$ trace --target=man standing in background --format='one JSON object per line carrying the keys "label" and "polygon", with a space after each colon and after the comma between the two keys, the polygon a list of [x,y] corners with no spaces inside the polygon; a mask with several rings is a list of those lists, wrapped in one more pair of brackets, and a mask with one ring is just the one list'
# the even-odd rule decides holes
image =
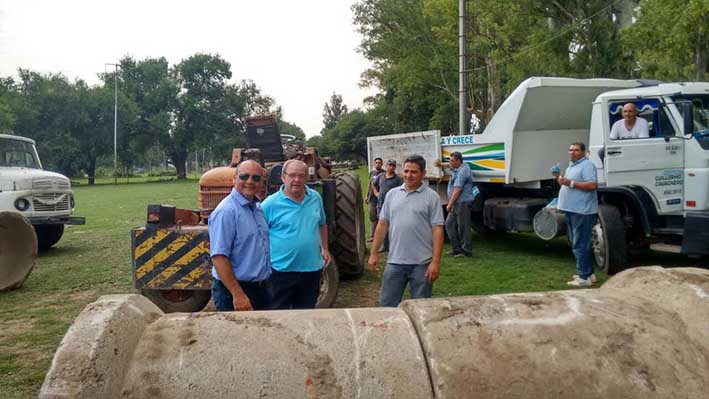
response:
{"label": "man standing in background", "polygon": [[378,220],[378,212],[377,205],[379,188],[378,185],[378,178],[380,174],[384,172],[382,168],[383,162],[382,158],[378,157],[374,159],[375,169],[371,170],[369,174],[368,191],[365,199],[365,203],[369,204],[369,217],[371,224],[371,234],[367,241],[372,242],[375,233]]}
{"label": "man standing in background", "polygon": [[587,287],[592,285],[597,281],[593,271],[593,258],[591,250],[591,235],[593,226],[596,222],[598,210],[597,187],[597,178],[596,167],[586,156],[586,148],[584,143],[577,142],[570,145],[568,152],[570,160],[569,165],[565,172],[564,176],[556,176],[558,182],[561,187],[559,192],[558,209],[566,214],[568,228],[567,233],[576,261],[577,272],[568,283],[568,285],[578,287]]}
{"label": "man standing in background", "polygon": [[450,167],[452,172],[448,185],[447,191],[448,201],[446,209],[448,213],[445,223],[446,231],[451,242],[452,250],[450,254],[455,258],[465,256],[472,256],[471,207],[474,199],[472,173],[468,165],[463,161],[462,154],[456,151],[450,154],[450,163],[443,163],[436,160],[436,165],[440,167]]}
{"label": "man standing in background", "polygon": [[[403,184],[403,180],[396,173],[396,161],[389,159],[386,164],[386,172],[379,175],[378,182],[379,192],[377,204],[377,213],[379,214],[384,203],[387,194],[390,190]],[[384,240],[384,251],[389,251],[389,236],[387,234]]]}

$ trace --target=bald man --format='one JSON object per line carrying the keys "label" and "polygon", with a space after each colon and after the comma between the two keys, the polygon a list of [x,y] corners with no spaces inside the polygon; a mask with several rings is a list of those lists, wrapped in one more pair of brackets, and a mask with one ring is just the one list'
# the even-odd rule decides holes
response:
{"label": "bald man", "polygon": [[210,251],[213,265],[212,272],[214,279],[212,290],[212,298],[218,311],[231,311],[266,310],[271,307],[271,288],[269,279],[271,274],[270,247],[267,223],[257,195],[263,188],[264,181],[262,168],[256,161],[248,160],[239,164],[233,177],[234,186],[230,194],[222,200],[209,217],[208,226],[210,241]]}
{"label": "bald man", "polygon": [[621,139],[649,138],[648,124],[645,119],[637,117],[638,112],[634,103],[628,103],[623,106],[622,116],[624,118],[615,122],[612,127],[610,133],[610,138],[614,140]]}

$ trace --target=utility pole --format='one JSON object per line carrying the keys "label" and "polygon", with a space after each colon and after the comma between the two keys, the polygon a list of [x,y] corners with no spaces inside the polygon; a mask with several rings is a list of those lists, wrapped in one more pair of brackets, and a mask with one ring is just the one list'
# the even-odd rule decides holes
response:
{"label": "utility pole", "polygon": [[459,94],[459,135],[463,135],[467,133],[466,128],[466,116],[467,112],[466,105],[466,39],[465,30],[466,8],[466,0],[459,0]]}
{"label": "utility pole", "polygon": [[114,180],[114,184],[117,184],[117,106],[118,70],[119,64],[109,63],[104,64],[106,65],[115,66],[114,81],[114,165],[113,170]]}

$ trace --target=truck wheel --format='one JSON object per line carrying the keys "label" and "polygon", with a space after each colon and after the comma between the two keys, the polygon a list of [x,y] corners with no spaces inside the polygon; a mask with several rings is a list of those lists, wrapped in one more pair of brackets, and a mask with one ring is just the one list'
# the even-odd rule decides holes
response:
{"label": "truck wheel", "polygon": [[342,172],[335,175],[336,185],[336,218],[335,237],[331,251],[337,261],[340,275],[344,278],[355,278],[360,276],[363,272],[366,252],[365,241],[364,214],[362,192],[358,175],[352,172]]}
{"label": "truck wheel", "polygon": [[165,313],[182,312],[199,312],[204,308],[211,298],[211,290],[170,290],[148,289],[141,289],[139,293],[149,299]]}
{"label": "truck wheel", "polygon": [[37,240],[35,232],[27,219],[18,213],[10,212],[0,212],[0,291],[11,290],[20,288],[32,271],[34,267],[37,254]]}
{"label": "truck wheel", "polygon": [[57,243],[61,238],[63,234],[64,230],[64,225],[60,224],[44,224],[40,225],[36,225],[34,226],[37,237],[38,243],[38,247],[40,251],[47,250]]}
{"label": "truck wheel", "polygon": [[328,267],[323,270],[321,275],[320,290],[319,296],[316,304],[316,308],[330,308],[334,303],[336,298],[339,285],[339,277],[338,268],[335,260],[333,259]]}
{"label": "truck wheel", "polygon": [[620,212],[617,208],[611,205],[603,204],[599,204],[599,219],[592,229],[592,247],[594,256],[599,269],[609,275],[615,274],[621,271],[626,267],[627,257],[627,252],[625,228]]}

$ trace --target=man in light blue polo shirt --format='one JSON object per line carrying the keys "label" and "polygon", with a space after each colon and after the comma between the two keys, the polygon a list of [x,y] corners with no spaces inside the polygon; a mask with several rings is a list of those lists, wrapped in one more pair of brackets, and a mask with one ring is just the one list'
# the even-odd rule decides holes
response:
{"label": "man in light blue polo shirt", "polygon": [[408,282],[411,298],[429,298],[432,294],[432,284],[439,277],[441,256],[444,241],[443,212],[439,196],[423,181],[425,174],[425,159],[419,155],[413,155],[405,159],[403,170],[404,184],[389,191],[384,201],[374,239],[368,263],[368,270],[379,270],[378,261],[378,249],[388,231],[390,244],[386,268],[383,274],[379,305],[385,307],[395,307],[399,305]]}
{"label": "man in light blue polo shirt", "polygon": [[446,208],[448,214],[445,221],[445,228],[451,243],[452,250],[450,254],[455,258],[472,255],[471,207],[474,199],[473,190],[473,177],[470,168],[463,160],[462,153],[455,151],[450,154],[450,160],[447,164],[437,160],[436,165],[440,167],[451,167],[451,177],[448,183],[447,192],[448,202]]}
{"label": "man in light blue polo shirt", "polygon": [[558,176],[557,180],[561,187],[559,192],[558,209],[565,212],[567,220],[569,241],[572,247],[572,251],[577,261],[577,273],[567,285],[579,287],[591,286],[596,280],[593,270],[593,258],[591,250],[591,236],[592,228],[596,221],[598,212],[597,187],[597,175],[595,166],[586,156],[586,148],[584,143],[577,142],[571,144],[568,151],[570,160],[569,165],[565,172],[564,176]]}
{"label": "man in light blue polo shirt", "polygon": [[262,177],[262,168],[254,161],[245,161],[236,168],[234,187],[229,195],[221,201],[209,217],[208,226],[213,278],[212,297],[218,311],[266,310],[270,308],[271,295],[269,281],[271,270],[269,258],[269,240],[266,222],[256,194],[263,184]]}
{"label": "man in light blue polo shirt", "polygon": [[269,228],[272,274],[270,279],[273,290],[272,308],[277,309],[314,309],[319,294],[321,270],[329,265],[331,257],[329,252],[326,220],[322,200],[318,192],[307,187],[307,165],[299,160],[288,160],[284,165],[282,171],[283,184],[278,192],[268,197],[263,203],[264,215]]}

